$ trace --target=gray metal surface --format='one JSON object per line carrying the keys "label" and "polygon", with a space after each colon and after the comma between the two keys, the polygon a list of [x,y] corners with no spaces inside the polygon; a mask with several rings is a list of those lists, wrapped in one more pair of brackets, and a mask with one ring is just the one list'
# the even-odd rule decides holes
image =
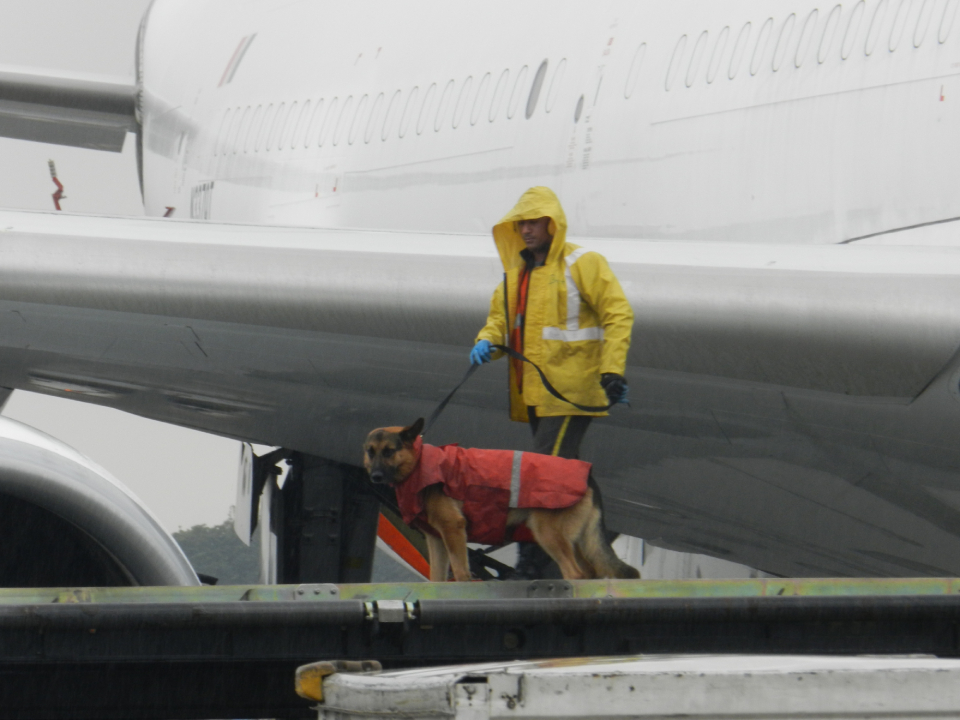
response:
{"label": "gray metal surface", "polygon": [[138,126],[134,113],[135,100],[137,91],[134,86],[83,78],[49,77],[44,75],[0,70],[0,136],[10,138],[116,152],[120,152],[127,132],[137,132]]}
{"label": "gray metal surface", "polygon": [[199,581],[188,560],[172,538],[136,497],[103,470],[61,442],[9,418],[0,418],[0,494],[26,502],[60,518],[94,541],[116,562],[130,585],[198,585]]}
{"label": "gray metal surface", "polygon": [[[960,342],[960,267],[951,248],[918,253],[888,247],[804,248],[799,258],[764,247],[716,262],[683,247],[584,240],[609,256],[637,315],[628,372],[635,407],[616,409],[589,434],[582,452],[594,462],[611,527],[666,547],[716,555],[785,576],[948,575],[960,573],[960,454],[956,348]],[[168,422],[357,464],[363,437],[372,427],[409,422],[426,414],[460,377],[500,272],[487,237],[304,230],[2,213],[0,240],[0,385],[71,396]],[[477,372],[439,422],[430,441],[526,449],[527,427],[505,422],[505,364]]]}

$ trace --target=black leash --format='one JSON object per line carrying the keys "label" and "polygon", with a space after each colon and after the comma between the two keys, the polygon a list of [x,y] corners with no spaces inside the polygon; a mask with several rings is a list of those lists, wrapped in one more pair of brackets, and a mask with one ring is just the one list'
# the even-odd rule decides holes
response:
{"label": "black leash", "polygon": [[[511,358],[530,364],[537,372],[546,390],[556,398],[571,405],[584,412],[606,412],[615,405],[617,401],[613,401],[606,405],[598,406],[581,405],[570,400],[561,394],[549,381],[540,367],[520,353],[504,345],[491,345],[492,348],[502,351]],[[421,434],[425,435],[457,392],[480,366],[471,364],[463,378],[447,395],[438,405],[428,418]]]}
{"label": "black leash", "polygon": [[420,435],[425,435],[443,411],[449,402],[457,392],[480,366],[471,364],[463,378],[446,396],[438,405],[428,418]]}

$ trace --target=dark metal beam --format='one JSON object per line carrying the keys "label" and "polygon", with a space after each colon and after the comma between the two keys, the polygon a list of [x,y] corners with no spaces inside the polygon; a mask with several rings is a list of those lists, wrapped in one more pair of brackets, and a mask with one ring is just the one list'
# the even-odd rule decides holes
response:
{"label": "dark metal beam", "polygon": [[926,653],[944,656],[960,656],[960,598],[953,596],[873,596],[849,597],[610,598],[528,598],[475,600],[365,601],[360,599],[313,602],[75,603],[0,606],[0,718],[84,718],[195,719],[209,717],[306,716],[310,705],[293,694],[294,667],[321,659],[379,659],[386,667],[593,655],[676,653]]}

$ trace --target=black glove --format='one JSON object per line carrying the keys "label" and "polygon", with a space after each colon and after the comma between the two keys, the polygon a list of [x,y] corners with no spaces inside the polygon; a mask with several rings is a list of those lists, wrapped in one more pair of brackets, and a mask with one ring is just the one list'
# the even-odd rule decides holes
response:
{"label": "black glove", "polygon": [[600,383],[606,394],[609,402],[614,403],[622,403],[629,404],[629,390],[627,382],[623,376],[613,373],[605,373],[601,375]]}

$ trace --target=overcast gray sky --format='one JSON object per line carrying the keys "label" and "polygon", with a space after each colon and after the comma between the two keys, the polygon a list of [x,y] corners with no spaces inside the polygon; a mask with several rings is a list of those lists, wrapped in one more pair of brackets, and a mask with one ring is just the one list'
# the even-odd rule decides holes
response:
{"label": "overcast gray sky", "polygon": [[[239,445],[233,441],[128,415],[119,411],[17,390],[3,413],[47,432],[94,459],[134,490],[170,531],[200,523],[216,524],[225,520],[234,497]],[[139,23],[149,0],[0,0],[0,64],[134,78],[134,44]],[[142,215],[142,207],[137,184],[132,135],[128,137],[123,154],[118,154],[0,139],[0,207],[51,210],[53,186],[47,166],[48,159],[54,159],[68,198],[61,203],[66,211],[118,215]]]}

